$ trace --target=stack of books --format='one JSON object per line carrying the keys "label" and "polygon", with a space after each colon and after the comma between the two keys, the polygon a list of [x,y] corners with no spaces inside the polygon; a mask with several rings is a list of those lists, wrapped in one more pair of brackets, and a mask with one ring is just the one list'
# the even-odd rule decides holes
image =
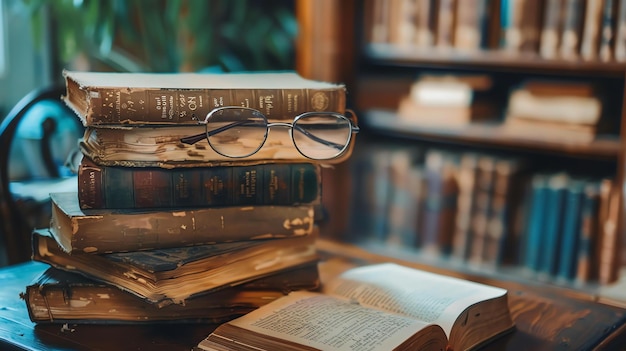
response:
{"label": "stack of books", "polygon": [[80,144],[83,156],[78,171],[78,193],[52,193],[52,216],[49,228],[33,232],[33,259],[52,266],[26,289],[25,300],[33,322],[140,322],[185,321],[222,322],[251,311],[294,290],[311,290],[319,287],[315,240],[318,232],[315,213],[321,203],[321,164],[340,162],[350,156],[352,134],[359,130],[345,116],[345,86],[308,80],[293,73],[186,74],[145,74],[78,72],[64,71],[68,91],[63,99],[80,117],[86,129]]}

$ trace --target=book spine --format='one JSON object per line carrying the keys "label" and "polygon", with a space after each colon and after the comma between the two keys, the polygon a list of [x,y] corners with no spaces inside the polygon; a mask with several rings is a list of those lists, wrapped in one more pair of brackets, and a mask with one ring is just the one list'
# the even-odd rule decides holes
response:
{"label": "book spine", "polygon": [[580,52],[581,57],[586,60],[593,60],[597,58],[599,49],[599,41],[603,7],[603,0],[588,0],[586,3],[581,45]]}
{"label": "book spine", "polygon": [[563,8],[562,0],[547,0],[545,3],[545,9],[542,30],[541,28],[540,45],[540,56],[546,59],[553,59],[557,57],[559,42],[559,32],[561,27],[561,23]]}
{"label": "book spine", "polygon": [[341,89],[185,89],[130,89],[108,88],[93,88],[85,93],[89,108],[85,117],[86,125],[117,124],[197,124],[197,120],[203,120],[210,111],[216,108],[226,106],[240,106],[254,108],[264,113],[268,119],[292,119],[303,112],[316,111],[345,112],[345,90]]}
{"label": "book spine", "polygon": [[616,61],[622,62],[626,61],[626,0],[619,0],[618,7],[617,17],[616,19],[615,58]]}
{"label": "book spine", "polygon": [[585,284],[597,278],[596,257],[596,249],[598,241],[598,233],[599,189],[599,183],[595,181],[591,181],[585,186],[581,214],[581,225],[579,235],[579,241],[577,258],[576,277],[575,279],[577,284]]}
{"label": "book spine", "polygon": [[620,188],[610,179],[606,178],[601,181],[600,192],[599,229],[599,244],[597,249],[598,267],[598,282],[601,284],[608,284],[616,281],[618,278],[621,261],[620,255],[622,239],[620,233],[617,232],[619,217],[619,206]]}
{"label": "book spine", "polygon": [[471,221],[475,198],[475,188],[478,165],[478,155],[471,153],[467,153],[461,156],[458,174],[458,178],[459,194],[457,200],[457,211],[455,225],[455,231],[453,239],[453,246],[452,257],[461,261],[468,260],[471,240]]}
{"label": "book spine", "polygon": [[525,239],[524,267],[531,273],[538,273],[540,266],[540,252],[539,248],[542,247],[542,241],[547,205],[546,200],[548,191],[547,182],[547,176],[543,174],[536,174],[532,179],[529,207]]}
{"label": "book spine", "polygon": [[600,61],[607,62],[612,60],[614,56],[613,47],[615,40],[615,35],[614,0],[604,0],[604,6],[602,14],[601,33],[600,40],[599,57]]}
{"label": "book spine", "polygon": [[545,276],[555,276],[557,272],[557,268],[562,241],[563,214],[566,192],[569,182],[568,176],[562,172],[551,176],[548,182],[548,192],[546,200],[546,213],[545,217],[543,238],[541,247],[540,268],[540,272]]}
{"label": "book spine", "polygon": [[491,212],[491,205],[494,181],[495,173],[495,158],[490,156],[484,155],[479,158],[478,163],[478,169],[476,181],[474,205],[471,216],[471,237],[469,257],[468,260],[472,263],[478,265],[484,263],[486,256],[486,252],[489,217]]}
{"label": "book spine", "polygon": [[580,39],[582,26],[583,4],[581,0],[566,0],[564,11],[565,11],[564,16],[563,28],[561,32],[561,37],[560,54],[562,58],[570,59],[578,56]]}
{"label": "book spine", "polygon": [[311,234],[314,226],[314,207],[309,205],[295,206],[234,206],[210,208],[200,208],[163,211],[112,211],[107,212],[97,211],[93,214],[75,215],[67,214],[53,202],[52,216],[50,229],[55,238],[70,236],[71,246],[64,249],[76,253],[102,253],[146,250],[215,243],[270,238],[292,237]]}
{"label": "book spine", "polygon": [[101,166],[84,157],[79,168],[78,177],[79,202],[81,209],[100,209],[111,208],[122,209],[232,206],[253,205],[288,205],[317,203],[320,199],[320,170],[318,165],[306,163],[275,163],[246,166],[233,166],[178,168],[167,169],[163,168],[117,167]]}
{"label": "book spine", "polygon": [[558,278],[565,281],[572,281],[576,275],[576,264],[578,257],[578,248],[580,237],[581,219],[584,189],[582,181],[572,181],[572,184],[567,188],[565,196],[563,222],[562,239],[557,275]]}

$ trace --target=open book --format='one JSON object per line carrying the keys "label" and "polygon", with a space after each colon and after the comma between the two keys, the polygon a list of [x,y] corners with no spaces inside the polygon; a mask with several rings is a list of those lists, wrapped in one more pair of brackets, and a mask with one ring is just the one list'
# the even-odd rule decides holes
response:
{"label": "open book", "polygon": [[223,324],[197,345],[196,350],[417,350],[460,350],[473,349],[514,328],[507,302],[507,290],[413,269],[391,263],[352,268],[330,282],[325,282],[322,293],[303,291],[293,292],[270,303],[244,316]]}

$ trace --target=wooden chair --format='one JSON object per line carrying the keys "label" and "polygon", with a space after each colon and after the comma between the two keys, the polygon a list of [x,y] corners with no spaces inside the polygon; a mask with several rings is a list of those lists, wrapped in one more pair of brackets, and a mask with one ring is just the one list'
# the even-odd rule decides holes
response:
{"label": "wooden chair", "polygon": [[[30,189],[37,189],[37,192],[48,194],[52,191],[56,191],[55,181],[63,178],[53,154],[54,146],[52,141],[59,138],[54,136],[59,129],[59,124],[67,125],[68,119],[74,124],[71,128],[76,128],[75,145],[82,130],[82,126],[74,113],[60,100],[65,91],[64,87],[54,86],[33,91],[21,99],[2,120],[0,126],[0,250],[0,265],[12,264],[27,261],[31,256],[31,235],[33,228],[33,221],[28,218],[30,214],[25,212],[23,197],[30,194],[15,194],[12,190],[13,179],[11,173],[15,173],[16,165],[22,166],[28,162],[36,162],[39,169],[43,169],[44,175],[38,174],[32,177]],[[38,150],[20,150],[25,155],[11,161],[12,148],[21,147],[17,142],[20,136],[20,126],[26,119],[39,125],[30,124],[22,127],[28,132],[36,132],[40,138],[33,144],[38,144]],[[41,108],[42,104],[53,104],[55,108]],[[48,204],[41,204],[38,209],[49,208]]]}

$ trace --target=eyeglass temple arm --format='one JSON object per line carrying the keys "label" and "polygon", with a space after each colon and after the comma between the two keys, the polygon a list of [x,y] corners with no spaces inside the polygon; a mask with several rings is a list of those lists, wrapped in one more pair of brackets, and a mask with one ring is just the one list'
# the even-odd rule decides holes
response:
{"label": "eyeglass temple arm", "polygon": [[[206,133],[201,133],[194,135],[186,137],[180,139],[181,142],[187,144],[192,145],[202,140],[207,136],[211,136],[227,130],[231,128],[235,127],[239,125],[244,125],[250,123],[250,121],[237,121],[227,125],[217,128]],[[335,149],[339,150],[343,149],[344,145],[339,144],[320,138],[315,135],[296,125],[297,126],[291,126],[312,140],[330,147],[337,148]],[[355,126],[351,125],[351,133],[359,133],[359,128]]]}
{"label": "eyeglass temple arm", "polygon": [[245,124],[250,121],[237,121],[227,125],[217,128],[206,133],[201,133],[194,135],[185,137],[180,139],[181,143],[192,145],[204,139],[208,136],[211,136],[239,125]]}

